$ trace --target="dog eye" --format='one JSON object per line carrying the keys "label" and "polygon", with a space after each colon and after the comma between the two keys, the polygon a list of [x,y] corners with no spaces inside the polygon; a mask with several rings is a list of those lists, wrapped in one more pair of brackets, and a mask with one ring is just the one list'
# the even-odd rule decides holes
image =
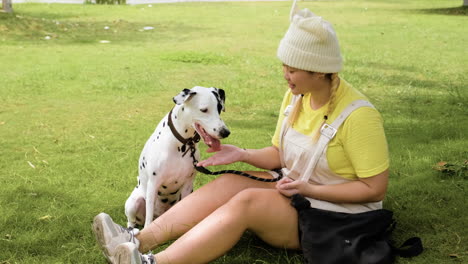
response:
{"label": "dog eye", "polygon": [[208,112],[208,109],[206,108],[202,108],[204,109],[200,109],[201,112],[206,113]]}

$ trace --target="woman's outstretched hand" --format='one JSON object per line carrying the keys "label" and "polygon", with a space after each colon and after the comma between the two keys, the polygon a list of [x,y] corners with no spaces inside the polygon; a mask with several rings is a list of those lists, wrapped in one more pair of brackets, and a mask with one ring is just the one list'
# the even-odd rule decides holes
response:
{"label": "woman's outstretched hand", "polygon": [[[219,151],[218,151],[212,156],[205,160],[198,162],[197,166],[205,167],[209,166],[220,165],[225,165],[244,160],[245,156],[247,155],[246,150],[233,145],[222,144]],[[215,152],[209,149],[208,148],[207,152]]]}

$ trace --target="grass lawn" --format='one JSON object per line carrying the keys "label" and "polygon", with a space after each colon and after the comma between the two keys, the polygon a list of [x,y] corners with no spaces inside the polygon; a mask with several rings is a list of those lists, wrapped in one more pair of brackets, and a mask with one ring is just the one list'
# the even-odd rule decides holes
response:
{"label": "grass lawn", "polygon": [[[283,93],[287,87],[282,77],[281,64],[276,58],[276,48],[288,25],[290,2],[227,2],[223,3],[189,3],[119,6],[39,4],[14,4],[14,15],[0,12],[0,263],[105,263],[91,232],[92,218],[101,211],[109,213],[119,223],[125,224],[124,203],[136,183],[138,157],[143,145],[165,113],[172,107],[172,99],[180,90],[198,85],[224,88],[227,94],[227,111],[223,115],[233,134],[223,142],[250,148],[259,148],[270,145]],[[338,33],[345,60],[345,69],[340,75],[367,95],[383,115],[391,154],[391,180],[384,207],[394,211],[398,224],[393,236],[398,243],[411,236],[421,236],[426,249],[422,255],[413,259],[399,259],[397,263],[468,263],[467,159],[468,103],[467,81],[468,69],[468,31],[467,8],[459,8],[463,0],[405,0],[357,1],[310,1],[298,3],[333,22]],[[213,263],[302,263],[298,253],[270,247],[248,232],[233,250]],[[199,175],[196,180],[196,188],[211,180],[211,176]],[[442,171],[433,169],[441,161],[448,163]],[[246,164],[236,164],[229,168],[250,169]]]}

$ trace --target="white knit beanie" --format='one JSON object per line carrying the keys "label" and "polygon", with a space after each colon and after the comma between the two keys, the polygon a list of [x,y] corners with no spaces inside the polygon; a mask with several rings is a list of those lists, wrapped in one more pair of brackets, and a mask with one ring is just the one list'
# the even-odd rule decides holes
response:
{"label": "white knit beanie", "polygon": [[299,69],[308,71],[324,73],[336,73],[341,70],[343,64],[338,41],[336,34],[332,26],[329,22],[314,14],[309,9],[304,9],[296,12],[295,0],[293,6],[291,13],[291,23],[289,28],[279,45],[277,52],[277,56],[285,65]]}

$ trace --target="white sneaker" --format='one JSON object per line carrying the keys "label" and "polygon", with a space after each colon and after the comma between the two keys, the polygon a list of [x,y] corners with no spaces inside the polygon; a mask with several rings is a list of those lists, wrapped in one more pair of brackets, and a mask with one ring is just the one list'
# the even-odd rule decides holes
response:
{"label": "white sneaker", "polygon": [[130,242],[126,242],[117,246],[115,249],[115,253],[113,257],[114,264],[156,264],[153,254],[144,255],[139,252],[138,248],[135,244]]}
{"label": "white sneaker", "polygon": [[133,243],[136,247],[138,249],[140,242],[135,237],[139,231],[138,229],[130,228],[125,228],[119,225],[114,223],[112,219],[109,215],[104,213],[99,213],[94,219],[92,227],[98,244],[103,252],[104,256],[108,259],[109,262],[113,263],[113,256],[114,256],[116,247],[120,244],[127,242]]}

